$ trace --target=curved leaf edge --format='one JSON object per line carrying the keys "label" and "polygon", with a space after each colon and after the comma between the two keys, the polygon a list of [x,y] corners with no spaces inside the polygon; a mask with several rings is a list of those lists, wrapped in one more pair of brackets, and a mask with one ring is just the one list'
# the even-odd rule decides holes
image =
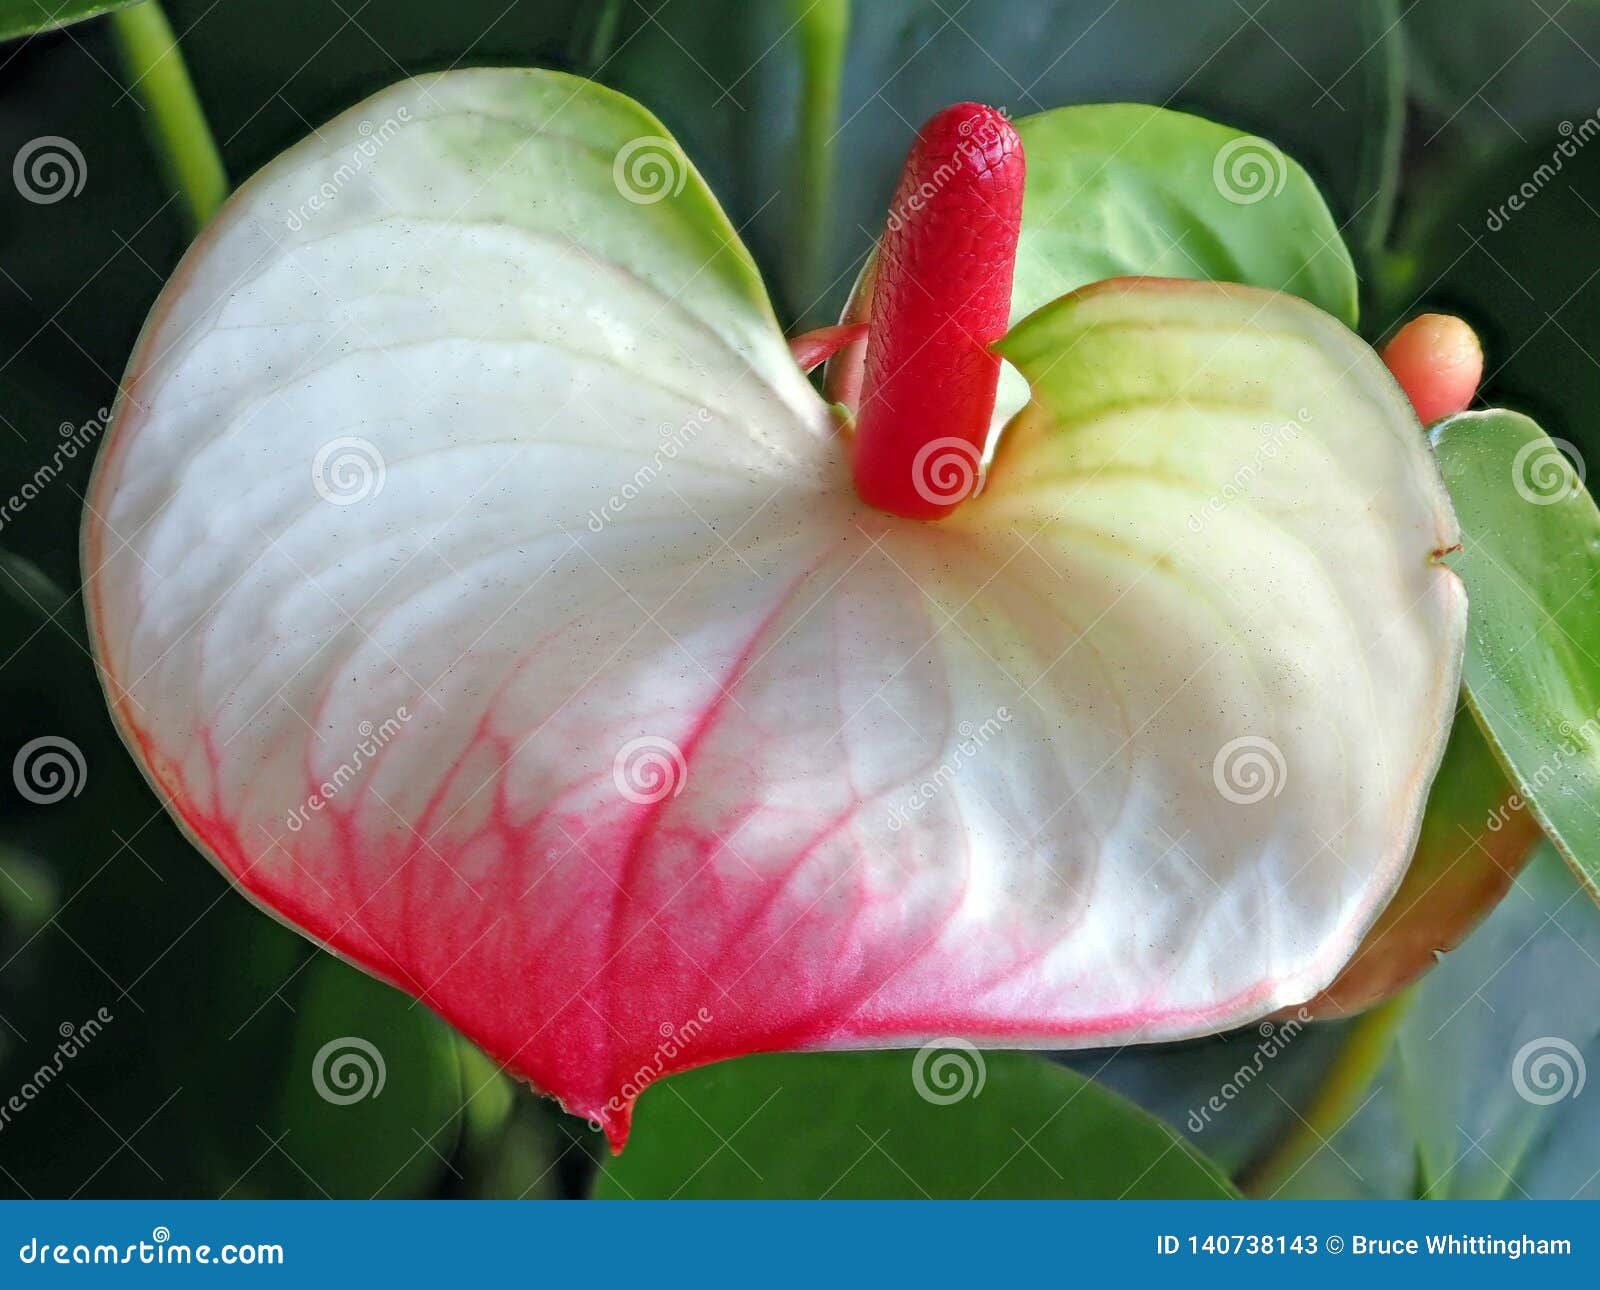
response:
{"label": "curved leaf edge", "polygon": [[[983,1060],[1044,1081],[1062,1084],[1060,1104],[1046,1124],[1059,1120],[1070,1123],[1076,1107],[1081,1115],[1112,1114],[1126,1127],[1167,1140],[1165,1152],[1177,1152],[1190,1160],[1202,1178],[1217,1191],[1213,1199],[1244,1199],[1229,1173],[1167,1121],[1095,1078],[1061,1065],[1045,1055],[1029,1050],[985,1050]],[[736,1079],[764,1066],[782,1066],[786,1077],[780,1089],[794,1086],[796,1073],[820,1081],[823,1089],[838,1087],[837,1067],[861,1066],[874,1075],[891,1058],[895,1059],[895,1090],[903,1093],[911,1111],[934,1121],[961,1100],[940,1092],[932,1099],[917,1092],[912,1078],[916,1060],[909,1049],[900,1048],[810,1051],[758,1054],[714,1064],[719,1079]],[[659,1081],[666,1089],[645,1088],[637,1104],[645,1109],[637,1133],[641,1139],[651,1132],[649,1107],[670,1092],[686,1105],[684,1085],[705,1077],[705,1066],[677,1072]],[[610,1167],[603,1162],[594,1176],[587,1199],[598,1200],[632,1199],[612,1178],[612,1168],[637,1167],[635,1154]],[[937,1041],[923,1050],[936,1061],[938,1051],[961,1057],[962,1047],[939,1049]],[[1142,1179],[1142,1174],[1118,1197],[1107,1195],[1104,1199],[1150,1199],[1159,1197],[1129,1195]],[[757,1198],[754,1190],[747,1196],[728,1194],[727,1199]],[[697,1120],[701,1118],[699,1108],[690,1108]],[[859,1151],[852,1143],[852,1159]],[[740,1166],[741,1175],[752,1177]]]}
{"label": "curved leaf edge", "polygon": [[[1512,763],[1509,753],[1481,701],[1463,676],[1462,692],[1466,704],[1513,790],[1513,800],[1519,801],[1572,872],[1581,888],[1600,905],[1600,876],[1589,873],[1578,859],[1571,845],[1547,810],[1542,806]],[[1492,418],[1507,418],[1538,435],[1554,451],[1559,452],[1555,442],[1531,416],[1509,409],[1487,408],[1463,412],[1444,419],[1428,428],[1429,437],[1436,450],[1443,439],[1462,427],[1487,424]],[[1600,528],[1600,507],[1585,486],[1581,492],[1595,515],[1596,528]]]}
{"label": "curved leaf edge", "polygon": [[[0,15],[0,41],[4,41],[57,31],[140,2],[140,0],[71,0],[67,3],[51,6],[41,1],[37,4],[18,6],[11,4],[5,6],[6,12]],[[38,9],[40,17],[36,20],[10,11],[18,7]]]}

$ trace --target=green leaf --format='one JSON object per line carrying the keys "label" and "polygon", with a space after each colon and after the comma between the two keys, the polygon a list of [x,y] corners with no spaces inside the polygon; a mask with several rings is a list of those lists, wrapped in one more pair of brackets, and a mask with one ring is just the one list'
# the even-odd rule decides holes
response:
{"label": "green leaf", "polygon": [[321,956],[307,971],[277,1124],[267,1126],[284,1160],[284,1180],[295,1194],[349,1198],[416,1195],[447,1169],[457,1136],[463,1098],[461,1065],[455,1036],[429,1009],[330,956]]}
{"label": "green leaf", "polygon": [[1335,1061],[1352,1023],[1344,1020],[1312,1024],[1290,1009],[1290,1015],[1182,1044],[1128,1046],[1060,1054],[1058,1060],[1116,1091],[1186,1134],[1195,1146],[1232,1175],[1241,1174],[1252,1162],[1265,1156],[1279,1137],[1295,1128],[1300,1111],[1309,1104],[1328,1067]]}
{"label": "green leaf", "polygon": [[1063,108],[1017,121],[1027,151],[1028,176],[1013,300],[1014,321],[1082,285],[1116,276],[1141,275],[1242,283],[1297,294],[1353,328],[1356,322],[1358,284],[1351,258],[1317,187],[1301,166],[1268,141],[1194,116],[1149,106],[1124,104]]}
{"label": "green leaf", "polygon": [[[1600,1115],[1596,1115],[1592,1080],[1600,1059],[1600,920],[1553,847],[1541,849],[1486,920],[1413,989],[1387,1062],[1347,1119],[1309,1159],[1269,1190],[1276,1198],[1343,1198],[1472,1197],[1599,1198]],[[1319,1022],[1296,1030],[1285,1020],[1267,1040],[1251,1028],[1195,1044],[1073,1055],[1073,1062],[1189,1133],[1197,1146],[1235,1170],[1263,1157],[1278,1137],[1295,1129],[1357,1021]],[[1585,1088],[1577,1089],[1575,1049],[1585,1066]]]}
{"label": "green leaf", "polygon": [[1168,1127],[1101,1086],[1034,1055],[929,1046],[918,1051],[769,1055],[712,1064],[647,1089],[627,1152],[603,1166],[594,1191],[597,1198],[1221,1198],[1234,1194],[1222,1173]]}
{"label": "green leaf", "polygon": [[1600,1059],[1600,920],[1553,848],[1543,848],[1481,928],[1419,984],[1397,1034],[1395,1050],[1358,1111],[1280,1192],[1279,1196],[1355,1195],[1452,1199],[1534,1198],[1539,1199],[1600,1198],[1594,1155],[1600,1147],[1600,1117],[1595,1114],[1593,1077]]}
{"label": "green leaf", "polygon": [[[1408,1122],[1400,1096],[1402,1077],[1399,1057],[1391,1050],[1372,1086],[1333,1135],[1333,1146],[1321,1142],[1313,1154],[1285,1177],[1261,1188],[1259,1194],[1264,1199],[1399,1199],[1412,1197],[1419,1191],[1419,1171],[1413,1126]],[[1287,1131],[1302,1130],[1298,1119],[1293,1119]],[[1295,1110],[1298,1117],[1308,1106]]]}
{"label": "green leaf", "polygon": [[0,0],[0,41],[38,32],[57,29],[132,4],[136,0]]}
{"label": "green leaf", "polygon": [[1467,584],[1470,607],[1464,682],[1471,705],[1517,786],[1546,831],[1591,890],[1600,896],[1600,817],[1593,805],[1600,797],[1600,657],[1600,514],[1568,455],[1576,451],[1549,438],[1526,416],[1498,410],[1454,417],[1433,428],[1434,443],[1462,528],[1462,549],[1448,560]]}
{"label": "green leaf", "polygon": [[[1418,1143],[1421,1193],[1433,1198],[1487,1199],[1533,1194],[1524,1179],[1567,1133],[1595,1120],[1595,1089],[1580,1087],[1579,1072],[1600,1058],[1600,920],[1548,848],[1537,858],[1483,929],[1427,979],[1399,1035],[1402,1106]],[[1542,1195],[1569,1198],[1579,1186],[1596,1195],[1594,1159],[1583,1172]]]}

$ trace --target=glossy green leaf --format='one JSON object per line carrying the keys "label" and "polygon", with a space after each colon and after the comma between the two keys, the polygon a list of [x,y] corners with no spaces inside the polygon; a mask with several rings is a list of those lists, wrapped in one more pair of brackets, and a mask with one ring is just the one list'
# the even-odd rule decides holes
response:
{"label": "glossy green leaf", "polygon": [[[0,1196],[251,1195],[250,1172],[269,1144],[257,1126],[270,1124],[292,1014],[275,992],[291,976],[304,942],[231,897],[221,877],[193,867],[193,846],[166,820],[105,719],[91,660],[81,644],[81,600],[74,587],[52,622],[0,596],[0,701],[9,733],[0,780],[0,849],[31,861],[33,872],[17,872],[7,858],[0,865],[33,894],[55,892],[55,906],[25,898],[3,879],[21,920],[0,919],[0,1026],[13,1041],[0,1056],[0,1086],[15,1090],[53,1054],[64,1023],[79,1026],[105,1008],[114,1019],[71,1061],[70,1074],[5,1124]],[[47,736],[67,741],[81,752],[85,774],[79,793],[45,805],[24,801],[13,785],[12,758],[24,743]],[[59,495],[76,502],[64,479],[33,501],[16,525],[17,536]],[[73,1090],[95,1108],[89,1116]]]}
{"label": "glossy green leaf", "polygon": [[1461,524],[1463,548],[1448,559],[1467,584],[1470,605],[1468,650],[1463,676],[1469,700],[1532,812],[1593,892],[1600,889],[1600,679],[1600,513],[1582,483],[1582,463],[1572,448],[1549,439],[1533,421],[1516,413],[1495,411],[1459,415],[1433,428],[1434,443]]}
{"label": "glossy green leaf", "polygon": [[1170,1128],[1099,1085],[1033,1055],[931,1045],[919,1051],[768,1055],[721,1063],[683,1074],[646,1090],[627,1152],[603,1165],[594,1191],[598,1198],[1222,1198],[1233,1193],[1223,1174]]}
{"label": "glossy green leaf", "polygon": [[1125,104],[1062,108],[1017,121],[1027,151],[1028,177],[1013,299],[1013,318],[1018,319],[1079,286],[1111,277],[1141,275],[1243,283],[1298,295],[1353,327],[1357,312],[1357,279],[1349,253],[1315,183],[1299,164],[1269,141],[1196,117],[1151,106]]}
{"label": "glossy green leaf", "polygon": [[282,1159],[279,1173],[295,1193],[312,1197],[359,1198],[413,1195],[450,1168],[463,1100],[463,1075],[454,1034],[426,1007],[329,956],[321,956],[309,967],[297,1010],[295,1040],[286,1069],[279,1118],[267,1127]]}
{"label": "glossy green leaf", "polygon": [[132,4],[136,0],[0,0],[0,40],[56,29]]}

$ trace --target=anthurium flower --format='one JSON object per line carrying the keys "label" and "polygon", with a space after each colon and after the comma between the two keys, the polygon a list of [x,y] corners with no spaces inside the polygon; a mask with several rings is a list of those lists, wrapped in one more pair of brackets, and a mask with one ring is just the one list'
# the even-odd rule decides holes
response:
{"label": "anthurium flower", "polygon": [[[639,1089],[673,1070],[759,1050],[908,1046],[942,1035],[1011,1048],[1144,1041],[1214,1032],[1308,998],[1332,980],[1393,892],[1409,858],[1458,695],[1466,600],[1439,555],[1457,542],[1455,519],[1415,414],[1382,361],[1351,332],[1354,275],[1304,173],[1269,148],[1266,202],[1239,188],[1236,133],[1156,108],[1070,109],[1011,125],[988,111],[929,123],[887,227],[851,415],[843,425],[796,365],[739,236],[665,129],[635,102],[547,71],[478,70],[408,80],[350,111],[273,162],[234,196],[176,271],[140,339],[90,495],[84,550],[95,642],[112,709],[135,754],[198,846],[258,904],[444,1015],[495,1058],[623,1142]],[[1008,416],[1007,380],[1030,392],[993,442],[992,408]]]}

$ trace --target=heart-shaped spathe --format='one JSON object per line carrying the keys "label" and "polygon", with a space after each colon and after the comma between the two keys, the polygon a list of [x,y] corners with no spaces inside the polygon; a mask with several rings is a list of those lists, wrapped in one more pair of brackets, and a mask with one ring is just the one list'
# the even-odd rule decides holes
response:
{"label": "heart-shaped spathe", "polygon": [[[1433,557],[1456,540],[1453,516],[1415,418],[1376,356],[1340,324],[1300,300],[1247,288],[1143,280],[1107,282],[1044,306],[1003,342],[1034,398],[1005,432],[985,491],[938,526],[890,519],[857,503],[833,419],[790,358],[751,260],[697,174],[646,111],[593,84],[549,72],[481,69],[406,81],[352,110],[268,166],[233,198],[178,269],[141,338],[92,488],[84,544],[95,641],[114,714],[153,782],[200,846],[256,901],[335,951],[426,1002],[510,1068],[623,1141],[638,1090],[686,1065],[767,1049],[908,1045],[951,1034],[994,1045],[1060,1047],[1208,1033],[1308,998],[1335,975],[1401,877],[1454,708],[1466,610],[1458,580]],[[928,488],[949,488],[951,463],[928,460]]]}

